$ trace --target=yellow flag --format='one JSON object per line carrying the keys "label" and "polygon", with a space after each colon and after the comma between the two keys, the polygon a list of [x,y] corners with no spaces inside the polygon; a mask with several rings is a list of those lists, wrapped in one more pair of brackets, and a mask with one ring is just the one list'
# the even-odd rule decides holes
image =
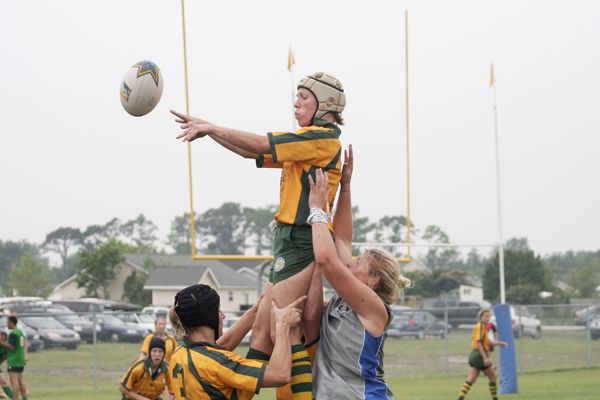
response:
{"label": "yellow flag", "polygon": [[491,66],[489,82],[489,86],[490,88],[495,84],[494,67],[492,62]]}
{"label": "yellow flag", "polygon": [[295,63],[295,59],[290,45],[288,56],[288,63],[287,67],[290,72],[292,67]]}

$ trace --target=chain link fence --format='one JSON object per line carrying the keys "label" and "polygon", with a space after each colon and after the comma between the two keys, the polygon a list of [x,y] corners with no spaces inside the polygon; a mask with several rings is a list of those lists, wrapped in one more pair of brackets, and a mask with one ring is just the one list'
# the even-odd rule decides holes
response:
{"label": "chain link fence", "polygon": [[[131,363],[139,357],[142,339],[154,329],[154,316],[141,321],[139,312],[110,312],[106,313],[25,313],[19,314],[19,324],[25,325],[30,346],[37,341],[37,349],[30,351],[28,372],[29,378],[38,380],[40,385],[72,385],[78,383],[98,388],[116,385]],[[465,315],[476,315],[480,308],[451,307],[437,308],[417,308],[400,307],[393,310],[394,316],[386,338],[384,363],[387,376],[408,377],[466,373],[471,343],[471,333],[477,317],[472,318],[470,323],[464,323]],[[519,373],[565,369],[600,367],[600,306],[591,304],[577,305],[543,305],[513,306],[513,325],[514,343]],[[236,352],[245,356],[248,347],[241,345]],[[45,381],[48,375],[47,364],[52,364],[52,379]],[[498,349],[492,353],[492,360],[497,365]],[[56,330],[56,324],[62,326],[64,330]]]}

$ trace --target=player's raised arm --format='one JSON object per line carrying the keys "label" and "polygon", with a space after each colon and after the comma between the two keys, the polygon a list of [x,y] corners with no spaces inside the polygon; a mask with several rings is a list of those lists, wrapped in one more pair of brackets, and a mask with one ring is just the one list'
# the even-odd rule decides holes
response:
{"label": "player's raised arm", "polygon": [[351,144],[348,149],[344,151],[344,161],[337,205],[333,221],[333,227],[335,234],[335,244],[340,260],[346,265],[352,262],[352,249],[353,227],[352,211],[351,192],[351,179],[353,171],[353,149]]}

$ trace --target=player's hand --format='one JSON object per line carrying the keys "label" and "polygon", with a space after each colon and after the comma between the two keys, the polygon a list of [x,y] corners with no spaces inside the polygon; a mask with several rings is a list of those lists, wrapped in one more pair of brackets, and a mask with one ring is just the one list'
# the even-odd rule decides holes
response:
{"label": "player's hand", "polygon": [[211,124],[210,122],[197,117],[194,117],[178,112],[174,110],[170,110],[171,113],[176,116],[175,122],[183,124],[190,123],[194,123]]}
{"label": "player's hand", "polygon": [[341,188],[349,188],[353,171],[353,148],[350,144],[348,150],[344,150],[344,161],[342,170],[341,183]]}
{"label": "player's hand", "polygon": [[302,310],[296,307],[305,301],[307,296],[304,295],[293,302],[287,306],[281,309],[277,307],[274,301],[272,301],[272,312],[276,322],[276,324],[282,324],[290,328],[294,327],[300,323],[302,316]]}
{"label": "player's hand", "polygon": [[213,131],[214,125],[209,124],[195,123],[186,123],[181,125],[181,129],[183,129],[183,132],[176,136],[177,139],[181,139],[185,142],[190,142],[198,138],[204,137],[209,134]]}
{"label": "player's hand", "polygon": [[327,202],[329,195],[328,179],[327,174],[323,172],[323,170],[319,168],[315,173],[316,181],[311,178],[313,177],[309,175],[308,180],[309,178],[310,190],[309,199],[308,203],[310,208],[322,208]]}
{"label": "player's hand", "polygon": [[483,358],[484,365],[486,366],[491,365],[491,362],[488,357],[484,357],[486,358]]}

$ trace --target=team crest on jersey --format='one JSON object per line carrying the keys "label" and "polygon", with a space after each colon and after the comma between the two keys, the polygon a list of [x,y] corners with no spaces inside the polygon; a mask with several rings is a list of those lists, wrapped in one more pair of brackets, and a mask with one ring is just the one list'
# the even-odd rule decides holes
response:
{"label": "team crest on jersey", "polygon": [[291,168],[289,164],[284,164],[284,166],[282,170],[280,181],[280,191],[283,191],[285,184],[289,179],[290,177],[290,170]]}
{"label": "team crest on jersey", "polygon": [[276,272],[280,272],[285,266],[285,260],[283,257],[279,257],[275,260],[274,267],[274,271]]}

